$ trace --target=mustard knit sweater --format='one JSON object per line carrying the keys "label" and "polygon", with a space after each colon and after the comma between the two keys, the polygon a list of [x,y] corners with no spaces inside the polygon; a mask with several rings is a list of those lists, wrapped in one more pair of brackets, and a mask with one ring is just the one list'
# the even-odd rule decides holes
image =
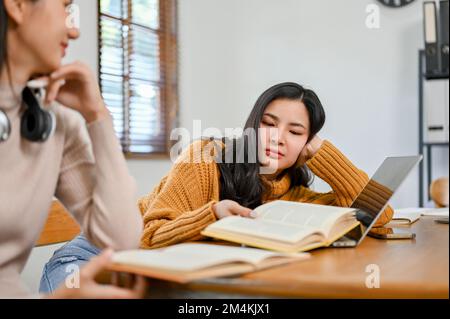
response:
{"label": "mustard knit sweater", "polygon": [[[206,160],[202,155],[206,146],[209,141],[197,141],[190,146],[178,159],[169,173],[150,194],[139,200],[139,207],[144,220],[144,229],[141,239],[141,248],[157,248],[182,242],[206,239],[200,233],[205,227],[217,220],[212,208],[214,204],[220,201],[220,172],[216,162]],[[328,141],[324,141],[322,146],[313,158],[306,163],[313,173],[331,186],[332,191],[325,193],[319,193],[302,186],[291,187],[290,179],[287,174],[281,179],[270,183],[272,191],[264,196],[263,201],[284,200],[345,207],[349,207],[369,180],[367,175],[356,167],[335,147]],[[382,226],[392,219],[393,211],[389,206],[379,218],[375,226]]]}

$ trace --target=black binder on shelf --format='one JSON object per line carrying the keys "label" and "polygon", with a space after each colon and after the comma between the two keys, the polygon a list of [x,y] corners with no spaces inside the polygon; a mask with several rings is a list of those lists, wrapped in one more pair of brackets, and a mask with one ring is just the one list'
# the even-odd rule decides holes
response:
{"label": "black binder on shelf", "polygon": [[441,0],[440,3],[439,13],[440,19],[440,43],[441,65],[441,74],[449,76],[449,0]]}
{"label": "black binder on shelf", "polygon": [[425,76],[428,78],[439,76],[441,73],[440,62],[439,64],[440,56],[440,51],[438,48],[438,27],[436,9],[436,3],[433,1],[425,1],[423,4],[424,28],[425,49],[426,63],[426,72]]}

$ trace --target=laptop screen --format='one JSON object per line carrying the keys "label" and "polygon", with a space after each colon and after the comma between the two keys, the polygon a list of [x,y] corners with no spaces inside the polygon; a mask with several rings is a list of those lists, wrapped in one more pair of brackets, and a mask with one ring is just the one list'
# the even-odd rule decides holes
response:
{"label": "laptop screen", "polygon": [[363,229],[361,238],[353,238],[360,241],[366,236],[370,229],[377,220],[387,206],[389,201],[412,170],[421,160],[423,156],[411,156],[407,157],[387,157],[370,180],[351,205],[352,208],[358,209],[356,216],[361,223]]}

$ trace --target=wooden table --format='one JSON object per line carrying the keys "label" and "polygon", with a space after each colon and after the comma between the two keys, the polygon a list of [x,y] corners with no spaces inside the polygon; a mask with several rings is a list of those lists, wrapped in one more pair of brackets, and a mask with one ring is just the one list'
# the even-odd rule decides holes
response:
{"label": "wooden table", "polygon": [[[234,278],[218,278],[198,281],[183,285],[149,279],[149,298],[169,297],[190,298],[202,297],[211,298],[273,297],[292,298],[449,298],[449,225],[435,223],[433,217],[423,217],[409,228],[417,234],[416,238],[411,240],[382,240],[368,237],[356,248],[330,248],[311,251],[312,257],[308,260],[249,274]],[[367,288],[366,283],[367,277],[374,274],[369,265],[377,265],[379,268],[380,288]]]}
{"label": "wooden table", "polygon": [[75,237],[81,232],[80,226],[78,224],[72,216],[58,200],[54,200],[50,209],[48,217],[45,225],[35,246],[42,246],[55,244],[64,242],[72,240]]}

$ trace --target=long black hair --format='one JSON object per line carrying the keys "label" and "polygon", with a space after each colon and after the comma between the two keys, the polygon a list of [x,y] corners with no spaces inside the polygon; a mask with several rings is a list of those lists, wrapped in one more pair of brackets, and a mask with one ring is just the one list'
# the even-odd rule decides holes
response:
{"label": "long black hair", "polygon": [[[260,175],[260,164],[258,160],[249,162],[248,158],[249,150],[257,151],[259,138],[257,133],[264,113],[269,104],[275,100],[280,99],[298,100],[303,102],[307,109],[309,115],[310,127],[308,142],[320,131],[325,122],[325,111],[317,95],[311,89],[306,89],[298,84],[289,82],[279,84],[272,87],[267,90],[259,97],[250,114],[245,124],[244,131],[253,131],[256,135],[256,139],[251,138],[247,140],[247,135],[231,141],[232,148],[226,147],[225,151],[221,153],[221,158],[217,162],[221,174],[220,181],[220,196],[221,200],[227,199],[236,201],[241,205],[252,209],[262,204],[262,198],[268,187]],[[308,187],[312,184],[313,176],[306,165],[299,167],[295,165],[286,170],[283,174],[289,174],[291,179],[291,187],[300,185]],[[229,152],[233,152],[231,159],[235,157],[236,153],[243,152],[246,160],[242,162],[229,162]],[[229,140],[223,139],[224,145],[230,145]]]}
{"label": "long black hair", "polygon": [[2,73],[3,69],[7,63],[6,61],[7,57],[7,34],[8,20],[6,11],[4,3],[4,0],[0,0],[0,40],[1,38],[0,45],[0,74]]}

